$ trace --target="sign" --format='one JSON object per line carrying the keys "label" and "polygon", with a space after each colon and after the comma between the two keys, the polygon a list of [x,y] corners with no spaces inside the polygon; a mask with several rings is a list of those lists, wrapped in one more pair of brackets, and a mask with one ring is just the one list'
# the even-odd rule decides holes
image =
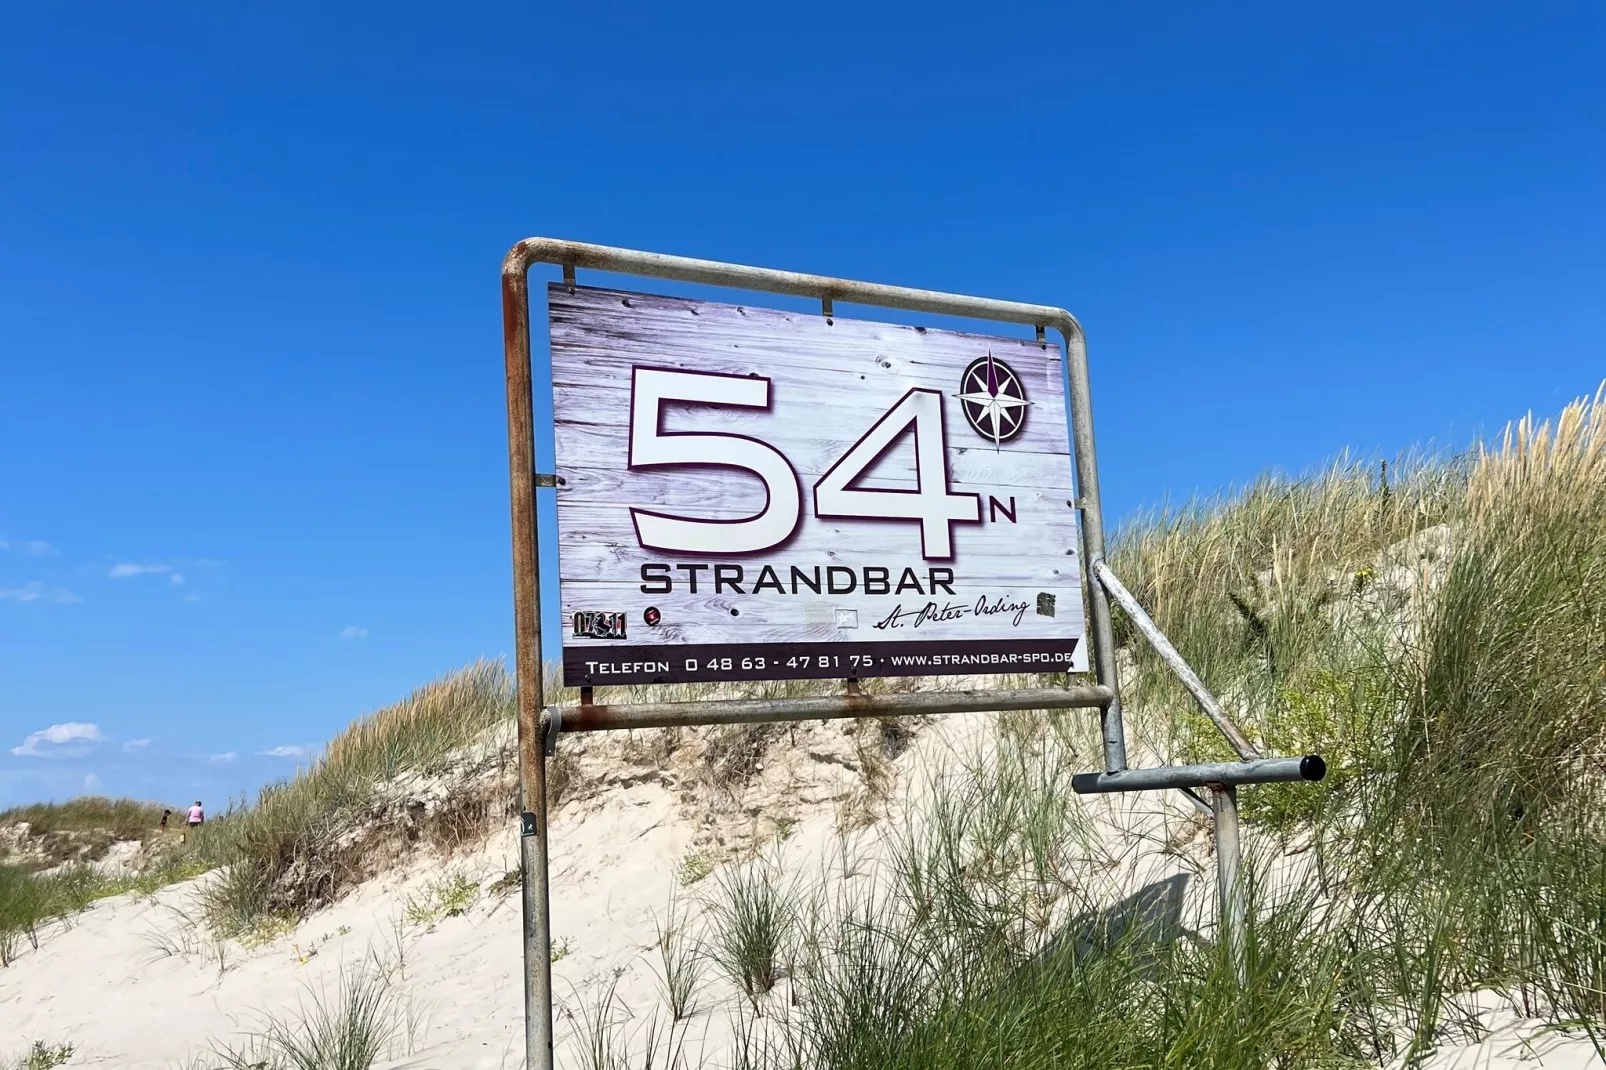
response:
{"label": "sign", "polygon": [[1078,533],[1059,349],[1046,343],[556,284],[549,288],[564,679],[567,686],[1086,670]]}

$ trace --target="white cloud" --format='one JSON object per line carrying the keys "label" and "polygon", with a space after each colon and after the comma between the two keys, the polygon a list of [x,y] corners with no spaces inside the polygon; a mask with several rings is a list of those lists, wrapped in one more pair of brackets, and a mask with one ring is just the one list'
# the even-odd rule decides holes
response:
{"label": "white cloud", "polygon": [[161,574],[173,572],[171,565],[159,563],[148,564],[128,563],[120,563],[112,566],[108,574],[111,579],[126,578],[146,574]]}
{"label": "white cloud", "polygon": [[36,539],[13,541],[0,537],[0,551],[7,550],[14,550],[32,556],[50,556],[57,553],[56,547],[44,540]]}
{"label": "white cloud", "polygon": [[184,576],[180,573],[175,572],[170,575],[170,583],[175,586],[183,585],[185,581]]}
{"label": "white cloud", "polygon": [[309,748],[301,746],[289,745],[283,745],[258,753],[262,756],[266,756],[282,758],[298,758],[307,756],[310,752]]}
{"label": "white cloud", "polygon": [[358,640],[367,638],[370,633],[368,629],[363,627],[353,625],[349,625],[340,631],[340,638],[348,640]]}
{"label": "white cloud", "polygon": [[96,774],[90,773],[83,778],[83,786],[85,791],[90,792],[100,792],[103,788],[103,782]]}
{"label": "white cloud", "polygon": [[32,581],[19,588],[0,588],[0,601],[15,601],[20,603],[45,602],[60,604],[71,604],[81,602],[81,598],[68,589],[60,587],[48,587],[40,581]]}
{"label": "white cloud", "polygon": [[208,761],[217,764],[227,764],[235,761],[238,757],[237,752],[230,751],[222,753],[214,754],[209,756]]}
{"label": "white cloud", "polygon": [[201,601],[201,596],[193,592],[192,592],[185,595],[183,600],[187,603],[197,603]]}
{"label": "white cloud", "polygon": [[134,753],[144,749],[149,746],[152,740],[148,738],[142,738],[138,739],[132,739],[125,741],[122,748],[125,753]]}
{"label": "white cloud", "polygon": [[[40,750],[41,743],[54,749],[73,744],[92,744],[102,742],[105,738],[98,726],[91,723],[68,722],[54,725],[29,735],[22,744],[11,749],[12,754],[22,756],[46,756],[71,752],[57,750]],[[81,748],[74,748],[73,752],[81,752]]]}

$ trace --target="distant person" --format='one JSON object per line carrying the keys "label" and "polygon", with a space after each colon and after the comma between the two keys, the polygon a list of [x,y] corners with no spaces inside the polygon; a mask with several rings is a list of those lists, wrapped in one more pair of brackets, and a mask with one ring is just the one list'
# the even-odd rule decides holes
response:
{"label": "distant person", "polygon": [[164,809],[163,813],[160,820],[160,827],[164,830],[168,828],[169,818],[172,812],[171,809]]}
{"label": "distant person", "polygon": [[204,811],[201,801],[197,800],[187,813],[187,826],[185,836],[186,841],[189,834],[198,829],[204,822]]}

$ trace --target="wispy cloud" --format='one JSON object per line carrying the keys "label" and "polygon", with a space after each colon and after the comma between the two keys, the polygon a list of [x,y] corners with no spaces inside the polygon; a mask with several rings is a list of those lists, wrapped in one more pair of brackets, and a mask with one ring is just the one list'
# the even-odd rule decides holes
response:
{"label": "wispy cloud", "polygon": [[290,745],[281,745],[262,752],[257,752],[262,756],[282,758],[301,758],[310,754],[310,748],[302,746]]}
{"label": "wispy cloud", "polygon": [[26,737],[21,745],[11,748],[11,754],[22,756],[62,756],[84,752],[86,748],[81,745],[102,742],[105,738],[98,726],[91,723],[69,722],[51,726]]}
{"label": "wispy cloud", "polygon": [[208,761],[215,764],[226,764],[234,762],[238,757],[238,753],[232,751],[209,755]]}
{"label": "wispy cloud", "polygon": [[147,574],[167,574],[173,571],[172,566],[161,563],[119,563],[113,565],[109,571],[108,576],[113,579],[127,578]]}
{"label": "wispy cloud", "polygon": [[367,638],[370,634],[367,628],[354,625],[347,625],[340,633],[340,638],[347,640],[358,640]]}
{"label": "wispy cloud", "polygon": [[14,540],[4,537],[0,537],[0,551],[13,551],[32,556],[51,556],[56,554],[57,550],[51,543],[40,539]]}
{"label": "wispy cloud", "polygon": [[32,581],[20,587],[10,588],[0,588],[0,601],[14,601],[20,603],[42,602],[58,604],[71,604],[81,602],[81,598],[73,592],[63,587],[50,587],[39,581]]}
{"label": "wispy cloud", "polygon": [[185,578],[181,573],[173,572],[169,577],[172,585],[177,586],[183,585],[185,582]]}
{"label": "wispy cloud", "polygon": [[131,739],[124,742],[122,748],[125,753],[135,753],[145,749],[151,744],[152,740],[148,738],[142,738],[138,739]]}
{"label": "wispy cloud", "polygon": [[94,773],[85,774],[83,781],[84,790],[88,792],[100,792],[104,786],[102,780]]}
{"label": "wispy cloud", "polygon": [[185,595],[183,600],[187,603],[197,603],[202,600],[199,594],[192,592]]}

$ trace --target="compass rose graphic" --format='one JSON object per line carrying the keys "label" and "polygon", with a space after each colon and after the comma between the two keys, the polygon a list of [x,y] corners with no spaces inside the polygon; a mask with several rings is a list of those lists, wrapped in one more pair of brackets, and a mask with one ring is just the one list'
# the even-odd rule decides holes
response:
{"label": "compass rose graphic", "polygon": [[1019,435],[1024,427],[1027,408],[1031,406],[1020,378],[1010,366],[989,354],[974,361],[961,374],[958,398],[967,423],[982,438],[992,441],[995,448]]}

